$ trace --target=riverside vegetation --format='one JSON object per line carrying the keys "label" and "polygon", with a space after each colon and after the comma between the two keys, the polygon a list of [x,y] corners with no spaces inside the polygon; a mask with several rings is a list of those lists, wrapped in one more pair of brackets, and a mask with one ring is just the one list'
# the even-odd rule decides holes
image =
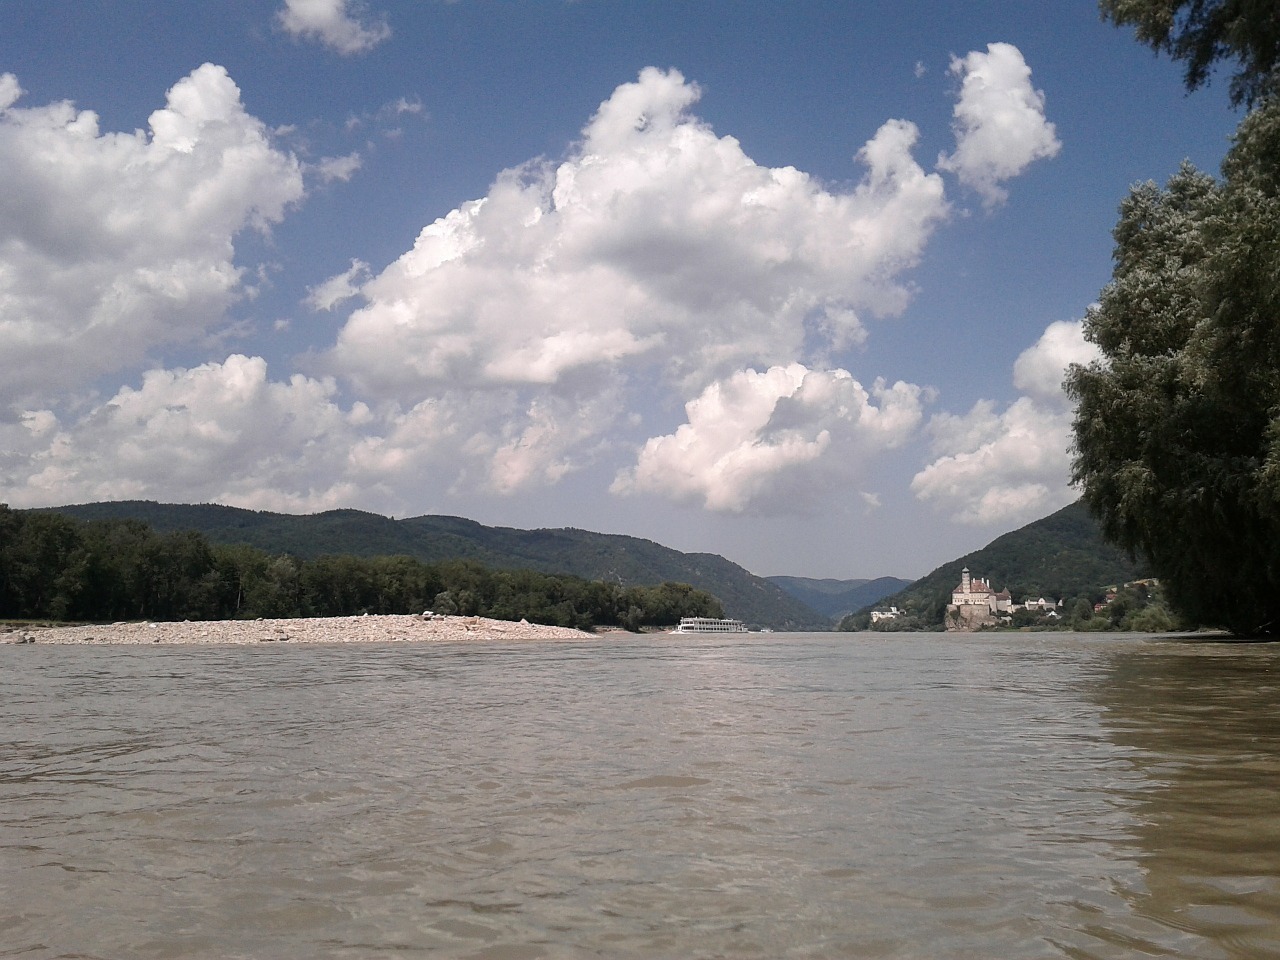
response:
{"label": "riverside vegetation", "polygon": [[1230,91],[1231,105],[1248,107],[1217,179],[1187,164],[1162,188],[1151,182],[1136,186],[1122,206],[1114,237],[1114,278],[1085,317],[1085,337],[1098,346],[1103,359],[1071,370],[1066,389],[1076,402],[1074,479],[1108,539],[1146,560],[1167,588],[1171,605],[1188,619],[1248,636],[1280,634],[1280,323],[1280,71],[1280,6],[1248,0],[1102,0],[1104,18],[1135,27],[1138,40],[1184,63],[1188,91],[1205,84],[1221,61],[1235,62]]}
{"label": "riverside vegetation", "polygon": [[546,574],[632,586],[654,587],[666,582],[687,584],[718,599],[732,616],[752,624],[784,631],[830,630],[833,622],[772,583],[717,555],[705,553],[683,553],[642,538],[567,528],[528,530],[488,526],[460,517],[430,515],[395,519],[359,510],[339,509],[308,515],[287,515],[212,504],[166,504],[144,501],[117,501],[56,507],[30,512],[52,512],[82,520],[140,520],[158,533],[197,531],[212,544],[253,546],[272,555],[286,554],[306,561],[339,554],[364,558],[405,556],[433,565],[465,559],[496,570],[528,569]]}
{"label": "riverside vegetation", "polygon": [[722,605],[709,593],[672,581],[654,586],[631,586],[527,570],[496,570],[472,561],[424,562],[405,556],[358,557],[331,554],[306,560],[287,554],[275,555],[247,545],[211,544],[202,534],[186,531],[159,533],[138,520],[79,521],[60,514],[19,512],[0,504],[0,619],[78,621],[259,619],[419,613],[428,608],[442,614],[485,617],[583,629],[674,625],[683,616],[723,617]]}

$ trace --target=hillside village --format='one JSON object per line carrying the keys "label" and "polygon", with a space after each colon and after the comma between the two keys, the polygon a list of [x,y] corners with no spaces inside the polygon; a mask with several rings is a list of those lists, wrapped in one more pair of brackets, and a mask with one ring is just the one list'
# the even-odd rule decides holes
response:
{"label": "hillside village", "polygon": [[[961,572],[961,581],[952,591],[943,622],[944,629],[949,632],[967,632],[1015,625],[1014,614],[1026,612],[1019,620],[1024,626],[1035,621],[1051,626],[1060,620],[1067,629],[1068,613],[1064,608],[1066,599],[1053,600],[1042,597],[1027,597],[1021,603],[1015,602],[1008,588],[995,591],[989,580],[973,575],[967,566]],[[1150,589],[1158,588],[1159,580],[1148,578],[1106,588],[1102,599],[1093,605],[1093,615],[1104,615],[1108,609],[1121,595],[1122,590],[1129,594],[1136,587],[1145,595]],[[869,622],[882,628],[907,615],[895,605],[871,611]],[[1083,616],[1090,615],[1086,609]]]}
{"label": "hillside village", "polygon": [[[961,581],[953,591],[944,622],[947,631],[968,632],[1011,623],[1013,612],[1020,610],[1035,611],[1050,619],[1059,619],[1061,602],[1044,598],[1027,598],[1021,603],[1015,603],[1007,588],[996,591],[987,580],[972,575],[967,566],[961,572]],[[887,610],[872,610],[871,624],[899,618],[903,612],[891,605]]]}

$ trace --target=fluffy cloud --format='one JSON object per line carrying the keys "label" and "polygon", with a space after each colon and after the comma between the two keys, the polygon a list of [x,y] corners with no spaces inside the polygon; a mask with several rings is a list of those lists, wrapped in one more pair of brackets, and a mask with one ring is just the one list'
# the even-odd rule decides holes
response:
{"label": "fluffy cloud", "polygon": [[243,110],[239,90],[223,68],[207,63],[169,89],[166,106],[149,116],[150,133],[100,133],[97,114],[65,102],[30,108],[16,107],[20,90],[11,74],[0,81],[0,163],[5,182],[0,191],[0,355],[4,356],[6,375],[0,382],[0,408],[84,385],[94,375],[135,364],[159,344],[195,339],[223,322],[225,310],[241,293],[242,269],[234,264],[234,237],[246,227],[264,229],[304,194],[297,160],[274,148],[262,123]]}
{"label": "fluffy cloud", "polygon": [[384,18],[364,23],[359,16],[359,5],[351,0],[285,0],[285,6],[278,14],[278,22],[285,31],[293,36],[317,41],[343,55],[351,55],[366,52],[391,36],[391,31]]}
{"label": "fluffy cloud", "polygon": [[999,184],[1023,172],[1035,160],[1056,156],[1061,147],[1053,125],[1044,118],[1044,95],[1031,86],[1031,72],[1018,48],[1006,43],[989,44],[986,53],[975,51],[952,61],[951,72],[963,81],[954,113],[953,127],[958,145],[954,153],[938,157],[938,168],[956,173],[961,182],[977,191],[989,207],[1004,201],[1008,194]]}
{"label": "fluffy cloud", "polygon": [[[911,156],[918,130],[907,121],[887,121],[856,155],[866,172],[853,188],[835,192],[794,167],[770,168],[753,163],[733,137],[719,136],[690,112],[701,92],[677,72],[648,68],[602,103],[568,157],[559,164],[536,162],[501,173],[485,197],[463,205],[423,229],[411,250],[359,288],[366,302],[351,314],[327,360],[326,370],[361,391],[410,407],[445,390],[516,391],[519,425],[494,424],[483,438],[494,458],[487,484],[498,490],[552,480],[583,461],[622,411],[663,395],[678,403],[746,367],[780,369],[800,359],[809,362],[864,339],[864,318],[895,314],[910,296],[900,276],[916,262],[931,232],[949,213],[940,176],[925,173]],[[360,279],[350,270],[313,290],[313,305],[326,306]]]}
{"label": "fluffy cloud", "polygon": [[910,488],[919,499],[932,502],[960,522],[982,525],[1029,520],[1071,502],[1076,496],[1069,485],[1072,410],[1061,386],[1068,364],[1089,362],[1097,356],[1095,347],[1084,340],[1082,322],[1062,321],[1050,325],[1036,344],[1022,353],[1014,365],[1014,385],[1026,393],[1000,414],[991,401],[979,401],[967,415],[936,414],[928,424],[937,458],[914,477]]}
{"label": "fluffy cloud", "polygon": [[635,467],[620,474],[613,485],[616,493],[651,492],[679,501],[700,502],[709,510],[740,512],[750,508],[779,509],[804,506],[791,499],[804,493],[788,483],[801,468],[809,472],[802,489],[813,490],[813,466],[821,459],[827,481],[846,480],[868,453],[897,445],[909,436],[921,419],[921,390],[900,382],[888,387],[878,381],[869,393],[844,370],[812,371],[797,363],[761,371],[746,370],[711,385],[685,406],[688,420],[672,434],[649,439],[641,451]]}
{"label": "fluffy cloud", "polygon": [[[31,410],[0,428],[0,492],[14,506],[129,498],[220,502],[258,509],[317,510],[358,502],[394,512],[420,499],[427,486],[436,494],[480,489],[504,495],[536,484],[551,484],[593,458],[622,400],[607,389],[581,396],[544,394],[524,399],[517,390],[447,391],[407,409],[340,403],[335,381],[298,376],[273,382],[261,357],[235,356],[189,369],[153,370],[84,414],[61,417],[49,409]],[[794,364],[761,372],[743,371],[711,385],[687,405],[688,422],[672,435],[650,439],[632,469],[621,471],[614,485],[615,493],[649,493],[729,512],[805,509],[804,498],[855,478],[864,459],[903,441],[921,422],[921,390],[906,384],[862,386],[843,370],[817,371]]]}
{"label": "fluffy cloud", "polygon": [[[262,358],[238,356],[183,369],[152,370],[105,402],[64,398],[103,372],[138,368],[160,344],[195,341],[218,327],[243,286],[233,244],[239,230],[273,224],[304,193],[300,164],[273,146],[260,122],[243,112],[235,85],[221,68],[207,64],[176,85],[146,134],[99,134],[96,116],[63,104],[23,111],[16,78],[0,76],[0,160],[15,189],[0,189],[0,349],[15,371],[0,388],[0,496],[16,505],[127,497],[214,501],[297,511],[352,503],[393,512],[449,491],[516,493],[605,460],[617,494],[651,494],[731,513],[804,508],[818,495],[856,484],[862,464],[918,431],[925,391],[906,383],[863,385],[827,358],[864,340],[870,320],[902,311],[911,293],[905,276],[948,211],[941,175],[926,173],[912,157],[917,128],[891,119],[856,153],[861,179],[838,190],[790,167],[763,168],[691,113],[700,91],[675,71],[645,70],[602,103],[562,162],[535,161],[500,174],[486,195],[425,226],[410,250],[379,272],[362,262],[307,290],[306,304],[321,311],[357,300],[332,349],[315,358],[314,376],[271,380]],[[962,419],[973,451],[1000,433],[978,413]],[[1032,356],[1016,373],[1028,393],[1047,376]],[[355,155],[316,169],[339,178],[354,169]],[[943,445],[947,419],[934,418],[934,436]]]}
{"label": "fluffy cloud", "polygon": [[543,395],[527,398],[510,389],[482,391],[446,391],[403,410],[394,404],[376,411],[366,408],[361,417],[364,435],[351,450],[347,476],[363,488],[380,487],[387,502],[401,504],[419,500],[427,486],[437,493],[513,493],[525,487],[554,483],[586,461],[579,446],[605,429],[614,415],[595,416],[605,398],[595,397],[578,402],[571,398]]}
{"label": "fluffy cloud", "polygon": [[15,75],[11,73],[0,74],[0,112],[5,111],[16,102],[24,93]]}
{"label": "fluffy cloud", "polygon": [[1049,325],[1036,344],[1022,353],[1015,362],[1013,370],[1013,384],[1021,391],[1042,401],[1062,403],[1065,397],[1062,389],[1066,371],[1073,364],[1086,365],[1101,357],[1097,346],[1084,338],[1082,321],[1059,321]]}
{"label": "fluffy cloud", "polygon": [[405,410],[391,404],[376,411],[360,400],[341,406],[335,381],[294,375],[283,381],[271,381],[263,358],[236,355],[191,369],[148,370],[137,387],[123,386],[113,397],[81,414],[61,416],[48,409],[28,410],[0,425],[0,501],[19,506],[130,498],[214,502],[291,512],[327,509],[356,502],[397,513],[429,490],[435,493],[480,489],[503,494],[536,483],[553,483],[579,463],[583,441],[599,433],[599,406],[616,402],[605,393],[580,402],[570,397],[523,400],[513,391],[448,391]]}
{"label": "fluffy cloud", "polygon": [[308,295],[304,302],[315,311],[329,311],[338,305],[359,295],[360,285],[369,277],[369,265],[362,261],[353,259],[348,270],[329,278],[323,282],[308,290]]}
{"label": "fluffy cloud", "polygon": [[190,370],[152,370],[137,389],[127,387],[84,416],[63,425],[51,411],[32,411],[2,431],[10,455],[0,458],[6,496],[13,504],[144,498],[210,501],[280,509],[320,509],[338,505],[356,492],[342,480],[358,414],[344,414],[333,401],[334,383],[295,376],[283,383],[269,382],[264,360],[236,355],[221,363],[209,363]]}
{"label": "fluffy cloud", "polygon": [[1047,409],[1024,396],[999,415],[989,404],[980,403],[966,416],[939,415],[929,424],[938,450],[958,449],[953,444],[960,442],[959,452],[940,457],[912,478],[911,490],[919,499],[935,503],[959,522],[982,525],[1030,520],[1075,499],[1067,484],[1069,465],[1070,416],[1054,409]]}
{"label": "fluffy cloud", "polygon": [[887,122],[858,155],[867,172],[855,189],[834,193],[796,169],[755,165],[732,137],[720,137],[688,112],[700,93],[677,72],[648,68],[602,104],[570,157],[559,165],[536,163],[501,174],[485,198],[465,204],[423,229],[411,250],[362,288],[367,304],[351,314],[330,357],[330,371],[378,393],[392,392],[409,403],[443,384],[554,384],[568,377],[651,365],[669,382],[694,390],[743,366],[786,363],[802,355],[807,336],[844,345],[862,336],[862,314],[894,314],[906,303],[907,291],[896,278],[916,261],[930,232],[947,211],[940,177],[924,173],[909,154],[918,134],[909,122]]}
{"label": "fluffy cloud", "polygon": [[323,182],[348,181],[362,165],[363,161],[358,151],[343,156],[322,158],[314,166],[315,171]]}

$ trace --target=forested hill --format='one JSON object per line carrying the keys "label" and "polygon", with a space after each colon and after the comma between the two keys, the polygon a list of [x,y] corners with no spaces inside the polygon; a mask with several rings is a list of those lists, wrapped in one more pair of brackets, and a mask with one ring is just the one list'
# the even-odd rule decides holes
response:
{"label": "forested hill", "polygon": [[[897,606],[926,625],[940,625],[954,588],[959,584],[963,567],[989,581],[994,589],[1008,588],[1017,603],[1028,597],[1065,598],[1087,597],[1094,601],[1102,599],[1102,587],[1127,582],[1150,575],[1145,565],[1132,562],[1124,552],[1103,540],[1098,524],[1089,514],[1083,502],[1079,501],[1053,514],[1000,537],[983,548],[945,564],[898,593],[884,598],[877,606]],[[842,621],[839,629],[864,629],[867,609]]]}
{"label": "forested hill", "polygon": [[214,505],[163,504],[147,501],[123,501],[64,506],[48,510],[83,519],[138,519],[160,532],[197,531],[213,543],[250,545],[272,553],[287,553],[304,559],[344,554],[362,557],[405,555],[430,563],[467,558],[497,569],[528,569],[620,583],[627,586],[656,585],[666,581],[687,583],[719,598],[728,616],[778,630],[830,630],[831,622],[776,586],[716,554],[686,554],[643,539],[566,528],[531,530],[486,526],[460,517],[426,516],[399,520],[352,509],[297,516]]}

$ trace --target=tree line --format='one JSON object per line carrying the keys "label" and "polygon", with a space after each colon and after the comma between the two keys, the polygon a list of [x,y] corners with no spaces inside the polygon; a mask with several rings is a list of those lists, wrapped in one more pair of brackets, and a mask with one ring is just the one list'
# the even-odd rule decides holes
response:
{"label": "tree line", "polygon": [[473,561],[425,563],[406,556],[358,557],[334,554],[306,560],[242,545],[217,545],[195,532],[158,533],[138,520],[79,521],[59,514],[18,512],[0,503],[0,619],[102,622],[278,618],[433,612],[591,629],[598,626],[671,626],[684,616],[723,617],[722,605],[712,596],[688,585],[668,582],[657,586],[631,586],[520,569],[495,571]]}
{"label": "tree line", "polygon": [[1109,540],[1148,560],[1176,611],[1189,621],[1226,628],[1239,635],[1280,635],[1280,10],[1274,0],[1101,0],[1102,15],[1115,24],[1134,27],[1138,40],[1184,64],[1188,91],[1206,84],[1217,67],[1235,65],[1229,89],[1231,104],[1247,108],[1218,178],[1186,165],[1164,185],[1139,184],[1123,203],[1115,229],[1114,276],[1085,317],[1085,334],[1100,350],[1101,360],[1071,369],[1065,386],[1075,403],[1073,478]]}

